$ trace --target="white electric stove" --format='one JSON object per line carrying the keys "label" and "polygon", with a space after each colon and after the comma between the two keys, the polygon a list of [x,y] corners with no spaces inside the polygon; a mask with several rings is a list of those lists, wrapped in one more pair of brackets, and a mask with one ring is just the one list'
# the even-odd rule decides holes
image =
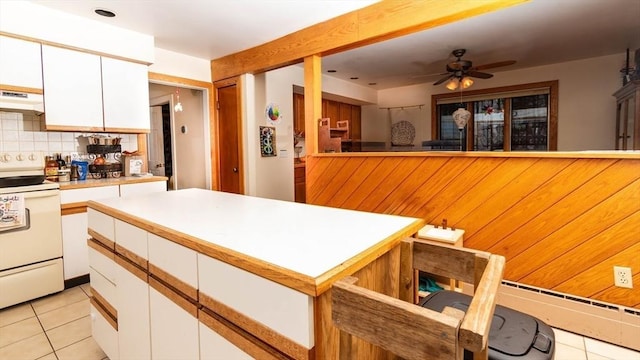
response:
{"label": "white electric stove", "polygon": [[26,301],[63,290],[64,285],[59,184],[44,180],[44,154],[40,152],[0,152],[0,309]]}

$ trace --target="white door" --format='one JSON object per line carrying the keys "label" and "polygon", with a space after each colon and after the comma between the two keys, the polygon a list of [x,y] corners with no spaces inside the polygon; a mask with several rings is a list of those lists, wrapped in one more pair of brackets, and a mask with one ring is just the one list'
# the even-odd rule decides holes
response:
{"label": "white door", "polygon": [[157,176],[165,176],[164,146],[163,131],[162,106],[150,106],[151,125],[150,132],[148,136],[148,151],[149,157],[148,161],[149,167],[149,172]]}

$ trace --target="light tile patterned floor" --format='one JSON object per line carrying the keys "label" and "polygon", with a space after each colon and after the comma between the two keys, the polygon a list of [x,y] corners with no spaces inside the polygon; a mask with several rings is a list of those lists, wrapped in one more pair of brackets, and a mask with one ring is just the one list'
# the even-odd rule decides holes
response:
{"label": "light tile patterned floor", "polygon": [[[33,359],[52,360],[99,360],[106,359],[104,352],[100,349],[91,336],[91,323],[89,315],[89,285],[85,284],[44,298],[0,310],[0,360],[29,360]],[[556,340],[555,360],[640,360],[640,352],[616,346],[554,328]]]}
{"label": "light tile patterned floor", "polygon": [[91,336],[91,323],[89,313],[89,285],[85,284],[53,295],[15,306],[0,310],[0,359],[7,360],[29,360],[33,359],[52,360],[99,360],[106,359],[106,355],[95,342]]}

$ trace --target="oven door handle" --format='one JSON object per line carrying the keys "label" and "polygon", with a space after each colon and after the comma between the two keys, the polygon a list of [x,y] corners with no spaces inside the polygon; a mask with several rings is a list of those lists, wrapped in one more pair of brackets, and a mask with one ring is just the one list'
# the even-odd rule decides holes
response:
{"label": "oven door handle", "polygon": [[25,192],[21,193],[24,195],[25,199],[40,198],[54,196],[58,196],[61,192],[57,189],[54,189],[50,190],[45,190],[37,191]]}
{"label": "oven door handle", "polygon": [[8,233],[20,231],[24,231],[30,229],[30,210],[27,208],[25,208],[25,225],[18,227],[14,228],[2,229],[0,227],[0,233]]}

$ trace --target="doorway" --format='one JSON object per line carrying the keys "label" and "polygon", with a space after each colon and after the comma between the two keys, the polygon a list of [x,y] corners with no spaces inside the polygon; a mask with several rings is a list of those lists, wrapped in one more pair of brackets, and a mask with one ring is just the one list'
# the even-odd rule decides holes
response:
{"label": "doorway", "polygon": [[241,134],[242,134],[240,110],[240,101],[237,80],[214,83],[214,89],[216,97],[218,140],[220,191],[242,194],[244,193],[244,184]]}
{"label": "doorway", "polygon": [[[207,189],[211,188],[211,179],[210,174],[211,162],[207,155],[210,153],[208,111],[208,103],[205,90],[169,85],[150,83],[150,98],[151,130],[148,136],[148,160],[150,172],[169,178],[168,190],[174,190],[190,188],[198,188]],[[181,106],[177,108],[179,102]]]}
{"label": "doorway", "polygon": [[173,181],[173,153],[172,155],[173,148],[172,144],[170,103],[166,103],[162,105],[151,106],[150,110],[151,122],[150,132],[148,136],[148,146],[149,150],[148,159],[149,172],[156,176],[165,176],[169,179],[168,190],[175,190],[175,185]]}

